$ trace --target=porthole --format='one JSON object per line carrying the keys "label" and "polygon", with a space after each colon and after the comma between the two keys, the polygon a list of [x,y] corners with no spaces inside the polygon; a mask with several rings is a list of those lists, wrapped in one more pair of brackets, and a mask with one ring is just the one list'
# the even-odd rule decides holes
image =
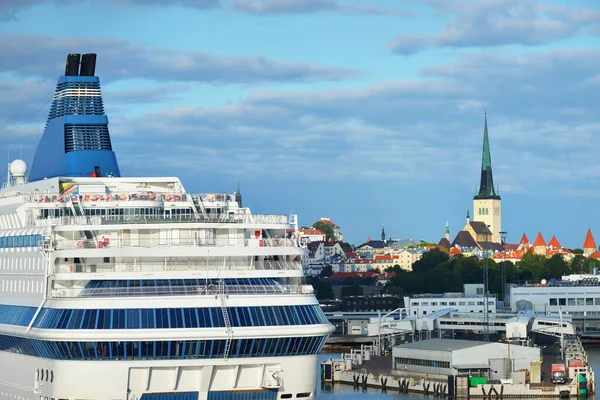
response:
{"label": "porthole", "polygon": [[288,399],[292,398],[292,394],[290,393],[288,394],[282,394],[281,397],[283,399]]}
{"label": "porthole", "polygon": [[309,392],[305,392],[301,393],[297,393],[296,395],[296,398],[303,398],[310,397],[311,393]]}
{"label": "porthole", "polygon": [[48,382],[49,376],[48,370],[44,371],[46,372],[45,381]]}
{"label": "porthole", "polygon": [[53,372],[51,369],[50,374],[50,383],[53,383]]}
{"label": "porthole", "polygon": [[42,370],[44,369],[40,370],[40,375],[39,380],[42,381],[44,380],[44,370]]}

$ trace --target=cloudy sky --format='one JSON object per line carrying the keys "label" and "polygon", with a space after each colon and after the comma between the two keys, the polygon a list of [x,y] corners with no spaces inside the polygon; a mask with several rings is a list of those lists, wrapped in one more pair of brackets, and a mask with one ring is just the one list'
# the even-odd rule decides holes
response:
{"label": "cloudy sky", "polygon": [[30,164],[46,119],[54,87],[69,52],[98,53],[97,73],[101,80],[113,144],[123,175],[144,176],[167,175],[180,177],[190,192],[234,191],[240,181],[245,203],[256,213],[297,213],[303,226],[328,216],[340,226],[348,241],[357,244],[379,236],[383,222],[388,236],[438,241],[448,218],[453,236],[462,227],[479,179],[484,113],[487,109],[495,181],[503,200],[503,227],[510,242],[517,242],[524,231],[533,240],[538,230],[570,247],[581,247],[588,227],[600,238],[600,6],[597,0],[560,1],[508,0],[131,0],[1,0],[0,5],[0,147],[14,158],[21,154]]}

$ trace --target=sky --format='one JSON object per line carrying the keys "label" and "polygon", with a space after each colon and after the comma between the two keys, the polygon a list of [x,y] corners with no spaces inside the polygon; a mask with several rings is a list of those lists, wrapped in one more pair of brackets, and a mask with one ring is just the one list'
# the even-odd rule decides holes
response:
{"label": "sky", "polygon": [[561,1],[517,0],[151,0],[1,0],[0,5],[0,147],[10,159],[22,157],[30,166],[43,129],[58,76],[63,73],[67,53],[98,53],[96,73],[100,78],[112,142],[123,176],[177,176],[192,193],[235,192],[239,181],[245,204],[255,213],[298,214],[300,225],[309,225],[324,216],[338,224],[347,241],[356,244],[380,237],[382,223],[388,237],[440,240],[448,219],[452,237],[462,228],[479,181],[484,120],[487,111],[494,180],[502,198],[503,228],[512,244],[525,232],[532,241],[539,230],[548,241],[553,234],[567,248],[581,247],[589,227],[600,242],[600,3],[595,0]]}

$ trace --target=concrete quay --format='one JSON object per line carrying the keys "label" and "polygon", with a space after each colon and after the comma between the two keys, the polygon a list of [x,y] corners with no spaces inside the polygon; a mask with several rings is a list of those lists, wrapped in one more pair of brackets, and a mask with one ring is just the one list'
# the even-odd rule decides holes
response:
{"label": "concrete quay", "polygon": [[[374,350],[373,346],[363,346],[359,349],[354,349],[349,353],[343,354],[341,359],[332,359],[324,361],[321,366],[321,376],[324,383],[351,385],[358,388],[376,388],[386,391],[390,390],[405,393],[411,392],[442,397],[463,399],[474,398],[488,399],[519,398],[558,398],[581,397],[580,386],[578,379],[574,379],[568,384],[555,384],[547,379],[538,383],[517,383],[503,380],[474,385],[470,385],[469,376],[441,375],[392,369],[393,362],[391,352],[383,356],[373,356]],[[587,393],[592,395],[593,388]],[[592,381],[588,387],[594,385]]]}

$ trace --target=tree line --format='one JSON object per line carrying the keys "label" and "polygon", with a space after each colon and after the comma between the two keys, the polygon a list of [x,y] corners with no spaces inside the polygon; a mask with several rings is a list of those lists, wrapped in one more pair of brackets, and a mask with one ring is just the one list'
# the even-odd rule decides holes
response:
{"label": "tree line", "polygon": [[[384,272],[393,272],[397,275],[390,280],[386,286],[382,287],[381,293],[403,296],[424,293],[462,292],[464,283],[482,283],[485,262],[488,266],[488,281],[489,293],[497,295],[499,299],[503,299],[502,286],[502,269],[504,264],[506,271],[506,283],[522,284],[526,282],[539,283],[544,279],[549,280],[553,278],[558,279],[571,273],[590,273],[595,266],[600,266],[600,262],[592,259],[586,259],[578,249],[574,250],[575,257],[568,263],[561,255],[557,254],[549,258],[528,252],[523,257],[518,263],[514,264],[510,261],[497,262],[492,259],[483,259],[458,255],[451,257],[445,252],[435,248],[423,254],[422,258],[413,264],[411,272],[401,269],[399,265],[387,268]],[[319,299],[334,298],[331,282],[327,280],[331,269],[325,269],[319,277],[310,279]],[[353,288],[344,290],[343,294],[359,294],[357,287],[364,282],[345,280],[342,285]]]}

